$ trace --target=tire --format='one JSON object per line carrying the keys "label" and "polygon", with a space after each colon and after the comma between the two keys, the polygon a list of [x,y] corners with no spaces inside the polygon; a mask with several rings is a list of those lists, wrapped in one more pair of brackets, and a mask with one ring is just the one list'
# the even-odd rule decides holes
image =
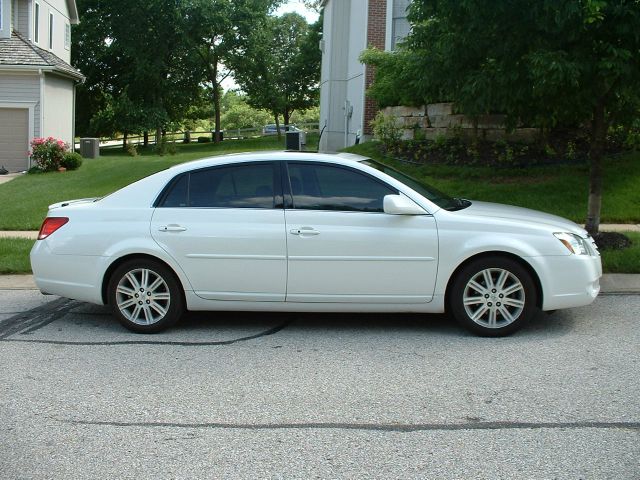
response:
{"label": "tire", "polygon": [[496,256],[477,259],[468,264],[455,276],[450,293],[449,306],[455,319],[464,327],[480,336],[495,337],[508,335],[523,327],[537,312],[537,291],[530,273],[518,262],[508,258]]}
{"label": "tire", "polygon": [[113,314],[124,327],[136,333],[157,333],[175,324],[180,318],[184,310],[183,291],[173,272],[164,265],[156,261],[145,259],[132,259],[119,266],[112,274],[108,286],[108,298]]}

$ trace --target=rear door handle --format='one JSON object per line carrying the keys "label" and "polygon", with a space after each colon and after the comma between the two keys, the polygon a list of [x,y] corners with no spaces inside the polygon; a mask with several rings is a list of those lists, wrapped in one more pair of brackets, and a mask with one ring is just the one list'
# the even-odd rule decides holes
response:
{"label": "rear door handle", "polygon": [[320,232],[316,230],[312,227],[301,227],[299,228],[295,228],[290,230],[290,233],[294,235],[305,236],[315,236],[320,234]]}
{"label": "rear door handle", "polygon": [[179,225],[171,224],[172,225],[163,226],[159,227],[159,231],[170,232],[177,232],[186,231],[187,229],[188,228]]}

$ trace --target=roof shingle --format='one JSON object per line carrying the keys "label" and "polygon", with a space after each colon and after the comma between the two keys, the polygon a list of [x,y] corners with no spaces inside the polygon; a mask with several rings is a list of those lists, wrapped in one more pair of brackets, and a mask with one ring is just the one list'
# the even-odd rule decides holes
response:
{"label": "roof shingle", "polygon": [[67,63],[52,53],[38,47],[26,39],[16,32],[12,32],[11,38],[0,39],[0,66],[18,66],[49,67],[56,71],[72,77],[82,82],[85,77],[77,70]]}

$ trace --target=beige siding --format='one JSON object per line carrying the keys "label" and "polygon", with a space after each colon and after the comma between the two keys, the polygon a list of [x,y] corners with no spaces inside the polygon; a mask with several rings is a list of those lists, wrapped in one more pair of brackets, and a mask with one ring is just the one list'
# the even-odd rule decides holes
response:
{"label": "beige siding", "polygon": [[[38,46],[51,52],[68,63],[70,63],[70,49],[66,49],[64,45],[65,29],[65,25],[69,23],[69,13],[66,0],[36,0],[40,5],[39,39]],[[53,14],[53,48],[49,48],[50,14]]]}
{"label": "beige siding", "polygon": [[40,79],[39,75],[14,75],[0,74],[0,104],[15,104],[19,103],[24,104],[26,103],[35,105],[34,110],[34,117],[32,120],[34,128],[34,136],[40,136]]}
{"label": "beige siding", "polygon": [[67,79],[51,75],[46,75],[45,80],[43,130],[43,137],[51,136],[72,144],[73,128],[73,104],[74,84],[72,80]]}
{"label": "beige siding", "polygon": [[0,3],[0,38],[9,38],[11,34],[12,12],[11,3],[12,5],[12,0],[2,0]]}
{"label": "beige siding", "polygon": [[24,36],[26,37],[30,37],[29,18],[29,0],[17,0],[15,4],[16,11],[15,14],[15,19],[14,28]]}

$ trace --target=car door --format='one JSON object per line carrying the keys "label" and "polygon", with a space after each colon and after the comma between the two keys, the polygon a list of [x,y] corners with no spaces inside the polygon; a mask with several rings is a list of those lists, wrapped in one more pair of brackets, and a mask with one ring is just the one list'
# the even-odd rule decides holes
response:
{"label": "car door", "polygon": [[288,244],[288,261],[287,302],[423,303],[432,300],[437,269],[438,241],[434,218],[430,215],[392,215],[383,213],[383,199],[385,195],[398,194],[397,190],[378,179],[354,168],[321,162],[288,162],[285,180],[285,213]]}
{"label": "car door", "polygon": [[151,233],[156,242],[180,264],[197,295],[210,300],[265,301],[284,301],[285,297],[287,266],[286,261],[286,244],[279,164],[272,162],[253,162],[220,166],[187,172],[176,177],[158,201],[151,221]]}

